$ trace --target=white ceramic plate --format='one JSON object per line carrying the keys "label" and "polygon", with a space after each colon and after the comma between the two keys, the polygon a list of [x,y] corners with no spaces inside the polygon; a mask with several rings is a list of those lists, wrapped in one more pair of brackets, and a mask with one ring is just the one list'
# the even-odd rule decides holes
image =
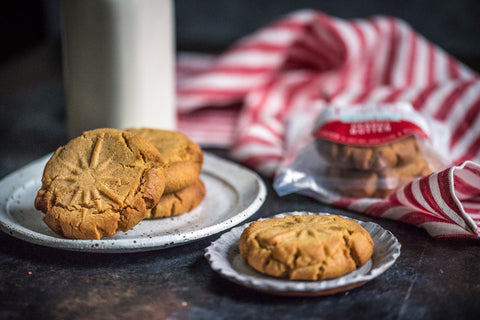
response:
{"label": "white ceramic plate", "polygon": [[175,246],[206,237],[225,230],[238,224],[255,213],[263,203],[266,197],[266,188],[261,178],[254,172],[241,166],[204,152],[205,159],[201,177],[206,186],[207,194],[201,205],[188,213],[174,217],[154,220],[144,220],[127,232],[119,232],[113,237],[100,240],[72,240],[62,238],[49,229],[43,221],[43,213],[34,208],[34,200],[37,192],[41,185],[41,179],[44,167],[51,155],[39,159],[11,174],[0,181],[0,229],[17,238],[40,245],[76,251],[117,252],[145,251]]}
{"label": "white ceramic plate", "polygon": [[[361,221],[344,217],[356,221],[370,233],[375,245],[372,257],[364,266],[350,273],[338,278],[320,281],[294,281],[276,278],[261,274],[252,268],[241,258],[238,246],[238,241],[242,232],[248,225],[239,226],[224,234],[205,249],[205,256],[209,262],[212,269],[224,277],[238,284],[257,290],[273,294],[293,296],[312,296],[325,295],[350,290],[362,285],[378,276],[388,269],[399,257],[401,245],[392,233],[374,223]],[[327,214],[325,213],[297,212],[291,212],[278,215],[275,217],[297,214]]]}

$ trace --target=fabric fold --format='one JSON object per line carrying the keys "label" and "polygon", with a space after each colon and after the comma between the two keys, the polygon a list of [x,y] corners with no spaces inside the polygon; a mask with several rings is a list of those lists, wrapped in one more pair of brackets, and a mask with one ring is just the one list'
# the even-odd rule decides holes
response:
{"label": "fabric fold", "polygon": [[346,199],[335,204],[368,214],[404,221],[424,228],[434,237],[478,237],[480,172],[476,163],[480,157],[480,80],[477,74],[416,32],[404,21],[389,16],[377,16],[366,19],[338,19],[313,10],[301,10],[288,15],[241,39],[221,55],[179,55],[177,69],[177,92],[180,130],[202,145],[229,147],[232,157],[264,175],[272,177],[286,154],[288,135],[288,120],[294,113],[307,112],[312,105],[342,105],[372,103],[407,102],[426,117],[444,125],[451,167],[414,182],[386,199]]}

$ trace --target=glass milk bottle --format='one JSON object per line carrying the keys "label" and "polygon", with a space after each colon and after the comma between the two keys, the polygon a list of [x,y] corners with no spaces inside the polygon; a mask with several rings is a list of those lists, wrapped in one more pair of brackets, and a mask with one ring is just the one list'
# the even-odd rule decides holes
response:
{"label": "glass milk bottle", "polygon": [[74,137],[89,129],[109,127],[122,129],[132,127],[147,127],[169,129],[176,128],[174,65],[174,21],[172,0],[62,0],[62,35],[64,79],[66,97],[67,125],[69,138]]}

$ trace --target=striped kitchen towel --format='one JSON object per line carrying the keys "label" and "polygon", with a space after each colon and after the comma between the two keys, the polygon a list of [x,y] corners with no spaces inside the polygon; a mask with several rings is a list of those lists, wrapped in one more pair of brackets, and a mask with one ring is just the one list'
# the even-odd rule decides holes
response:
{"label": "striped kitchen towel", "polygon": [[474,163],[480,159],[480,80],[477,74],[417,33],[402,20],[385,16],[379,16],[368,19],[347,20],[331,17],[317,11],[303,10],[291,14],[238,41],[226,52],[217,56],[189,54],[179,56],[177,67],[178,80],[177,91],[180,130],[202,145],[230,147],[232,157],[265,175],[272,176],[285,156],[287,137],[287,124],[290,116],[298,112],[306,112],[313,102],[331,105],[342,105],[368,103],[408,102],[419,112],[435,119],[445,125],[451,162],[451,167],[414,182],[386,199],[347,199],[335,203],[367,214],[405,221],[424,228],[434,237],[479,237],[480,209],[480,168]]}

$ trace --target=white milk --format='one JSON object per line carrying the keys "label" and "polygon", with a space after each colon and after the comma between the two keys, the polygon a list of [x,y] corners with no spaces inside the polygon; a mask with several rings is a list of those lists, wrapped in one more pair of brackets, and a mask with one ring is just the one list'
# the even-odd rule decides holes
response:
{"label": "white milk", "polygon": [[78,136],[84,130],[103,127],[123,128],[134,127],[148,127],[170,129],[176,128],[174,65],[174,21],[172,0],[62,0],[62,7],[64,76],[67,108],[67,129],[70,137]]}

